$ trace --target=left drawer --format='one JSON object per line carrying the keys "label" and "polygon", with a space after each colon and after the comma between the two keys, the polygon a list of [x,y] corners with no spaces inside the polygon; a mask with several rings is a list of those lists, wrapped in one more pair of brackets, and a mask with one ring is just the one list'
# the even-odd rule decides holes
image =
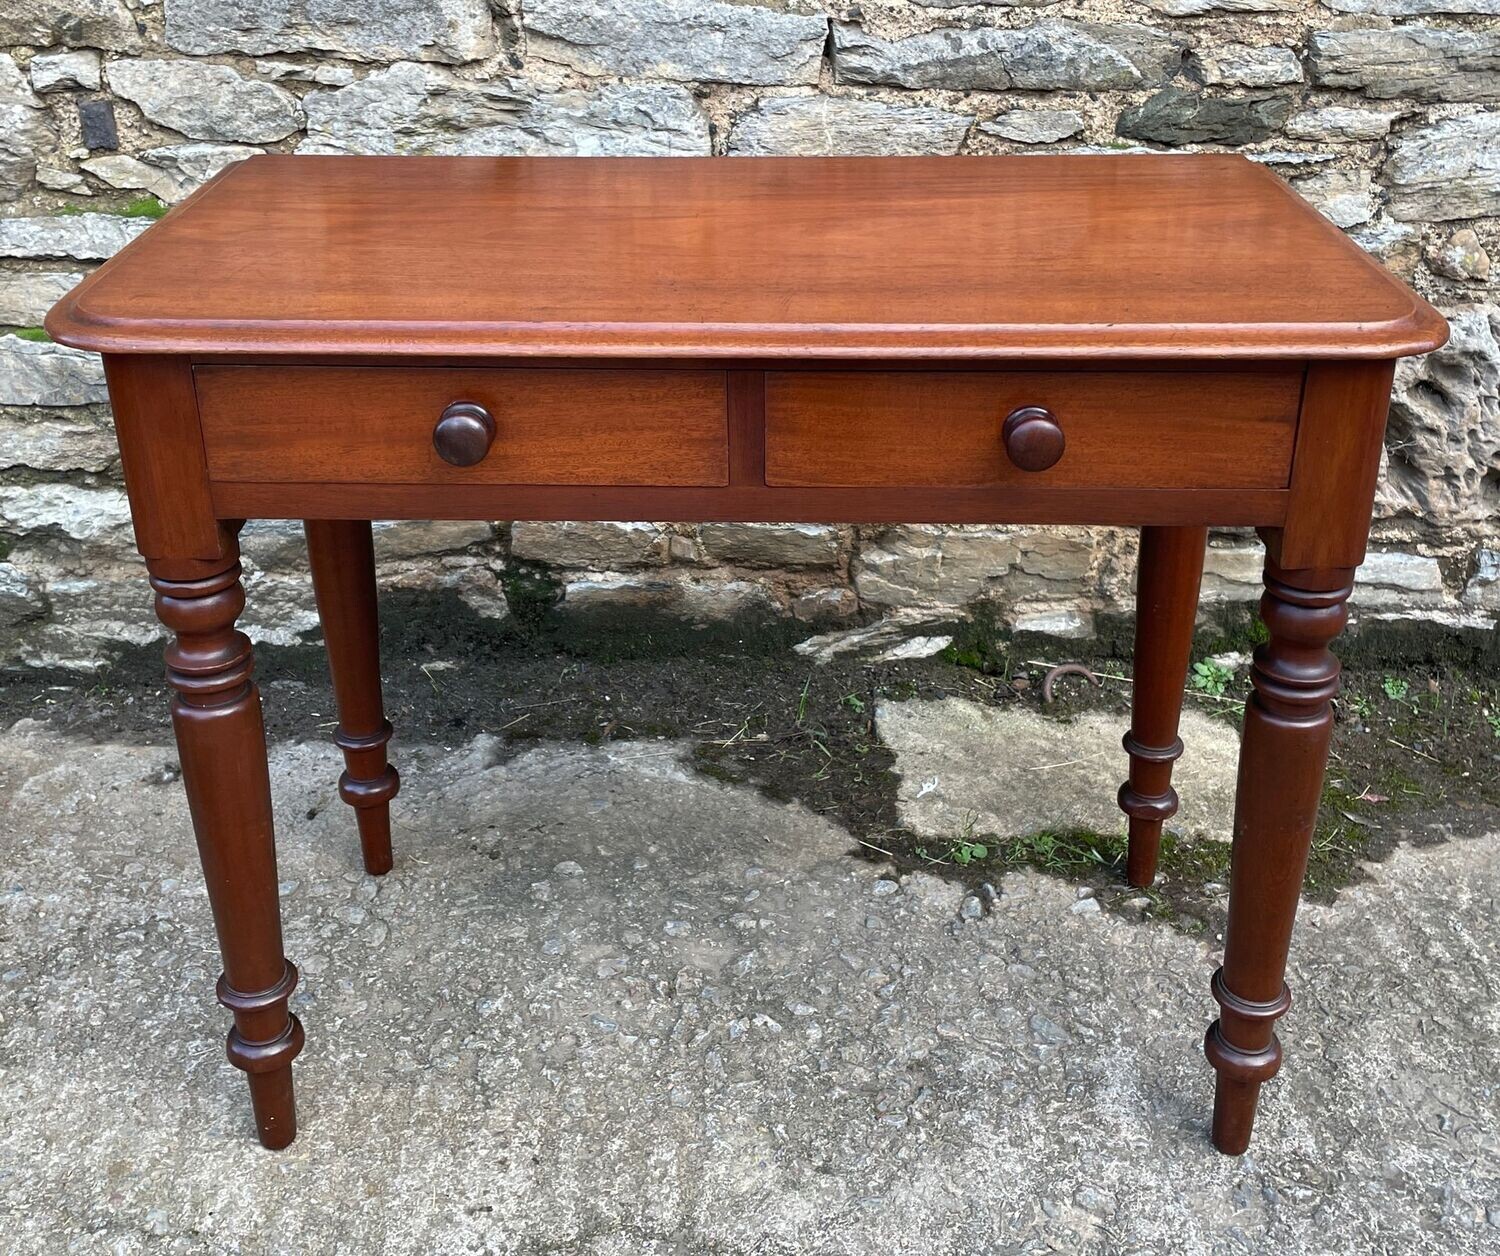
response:
{"label": "left drawer", "polygon": [[[214,481],[432,484],[720,486],[728,483],[727,379],[724,371],[500,368],[198,366],[195,381],[209,472]],[[454,466],[439,456],[433,440],[435,426],[451,406],[462,401],[482,408],[493,420],[493,442],[474,465]]]}

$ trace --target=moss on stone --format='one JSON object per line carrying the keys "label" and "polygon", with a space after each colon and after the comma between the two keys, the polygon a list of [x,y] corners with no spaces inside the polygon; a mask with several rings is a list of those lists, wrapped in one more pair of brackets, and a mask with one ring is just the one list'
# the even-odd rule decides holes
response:
{"label": "moss on stone", "polygon": [[533,564],[513,563],[502,573],[500,581],[514,626],[524,633],[534,635],[540,631],[549,613],[561,598],[561,583],[547,569]]}
{"label": "moss on stone", "polygon": [[978,602],[970,605],[968,618],[959,622],[950,645],[943,650],[939,657],[952,664],[990,675],[1009,675],[1012,647],[1010,630],[1003,621],[998,606],[989,602]]}
{"label": "moss on stone", "polygon": [[104,213],[122,217],[159,219],[165,215],[170,208],[155,196],[149,194],[121,202],[83,205],[72,203],[61,206],[54,212],[58,216],[77,216],[93,213]]}

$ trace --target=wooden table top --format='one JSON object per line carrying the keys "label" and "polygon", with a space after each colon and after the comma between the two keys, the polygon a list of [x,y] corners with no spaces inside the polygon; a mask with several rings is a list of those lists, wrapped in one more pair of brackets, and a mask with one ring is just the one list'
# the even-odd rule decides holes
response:
{"label": "wooden table top", "polygon": [[396,157],[256,157],[233,166],[95,273],[47,319],[56,341],[102,352],[775,358],[1170,359],[1403,356],[1436,348],[1447,334],[1441,316],[1260,165],[1229,155],[697,159]]}

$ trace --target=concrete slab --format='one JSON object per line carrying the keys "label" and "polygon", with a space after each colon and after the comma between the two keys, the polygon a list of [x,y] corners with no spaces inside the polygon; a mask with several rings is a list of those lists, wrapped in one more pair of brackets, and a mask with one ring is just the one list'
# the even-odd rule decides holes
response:
{"label": "concrete slab", "polygon": [[330,746],[273,746],[288,952],[305,972],[296,1003],[309,1035],[298,1069],[303,1133],[285,1154],[252,1143],[243,1083],[222,1058],[223,1017],[210,998],[218,961],[171,751],[68,741],[26,722],[0,736],[0,868],[0,1250],[13,1252],[781,1253],[1493,1251],[1500,1236],[1500,1013],[1495,1002],[1500,836],[1400,853],[1332,908],[1308,909],[1299,936],[1284,1076],[1267,1089],[1254,1156],[1225,1160],[1205,1140],[1211,1076],[1199,1053],[1214,942],[1105,914],[1076,912],[1074,886],[1029,872],[1009,875],[977,918],[959,884],[922,875],[893,880],[826,819],[693,774],[672,744],[540,745],[514,757],[494,739],[401,750],[396,872],[379,882],[359,872],[352,822],[334,796],[337,760]]}
{"label": "concrete slab", "polygon": [[[879,735],[897,756],[899,814],[904,824],[923,836],[948,841],[968,830],[1005,836],[1081,828],[1104,833],[1123,831],[1126,822],[1115,801],[1129,764],[1121,744],[1129,718],[1091,710],[1068,720],[1053,719],[1029,708],[984,706],[958,697],[938,701],[882,701],[876,710]],[[1231,725],[1190,708],[1183,711],[1180,734],[1186,748],[1173,773],[1182,806],[1167,828],[1186,836],[1230,841],[1239,740]]]}

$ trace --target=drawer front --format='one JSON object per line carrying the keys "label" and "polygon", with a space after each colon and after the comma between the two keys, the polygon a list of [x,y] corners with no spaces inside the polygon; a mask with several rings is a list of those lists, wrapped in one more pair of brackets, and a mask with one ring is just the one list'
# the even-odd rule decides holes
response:
{"label": "drawer front", "polygon": [[[504,484],[718,486],[728,483],[728,436],[725,371],[382,367],[223,367],[197,367],[195,380],[210,478],[225,482],[347,482],[393,484]],[[457,467],[440,458],[433,445],[433,427],[455,401],[481,405],[494,420],[493,444],[477,464]]]}
{"label": "drawer front", "polygon": [[[766,479],[768,484],[791,486],[936,486],[1047,485],[1077,488],[1284,488],[1288,482],[1302,379],[1299,369],[1264,372],[921,372],[769,372],[766,378]],[[1002,433],[1007,415],[1026,406],[1049,410],[1063,433],[1063,452],[1053,465],[1042,471],[1023,471],[1008,455]]]}

